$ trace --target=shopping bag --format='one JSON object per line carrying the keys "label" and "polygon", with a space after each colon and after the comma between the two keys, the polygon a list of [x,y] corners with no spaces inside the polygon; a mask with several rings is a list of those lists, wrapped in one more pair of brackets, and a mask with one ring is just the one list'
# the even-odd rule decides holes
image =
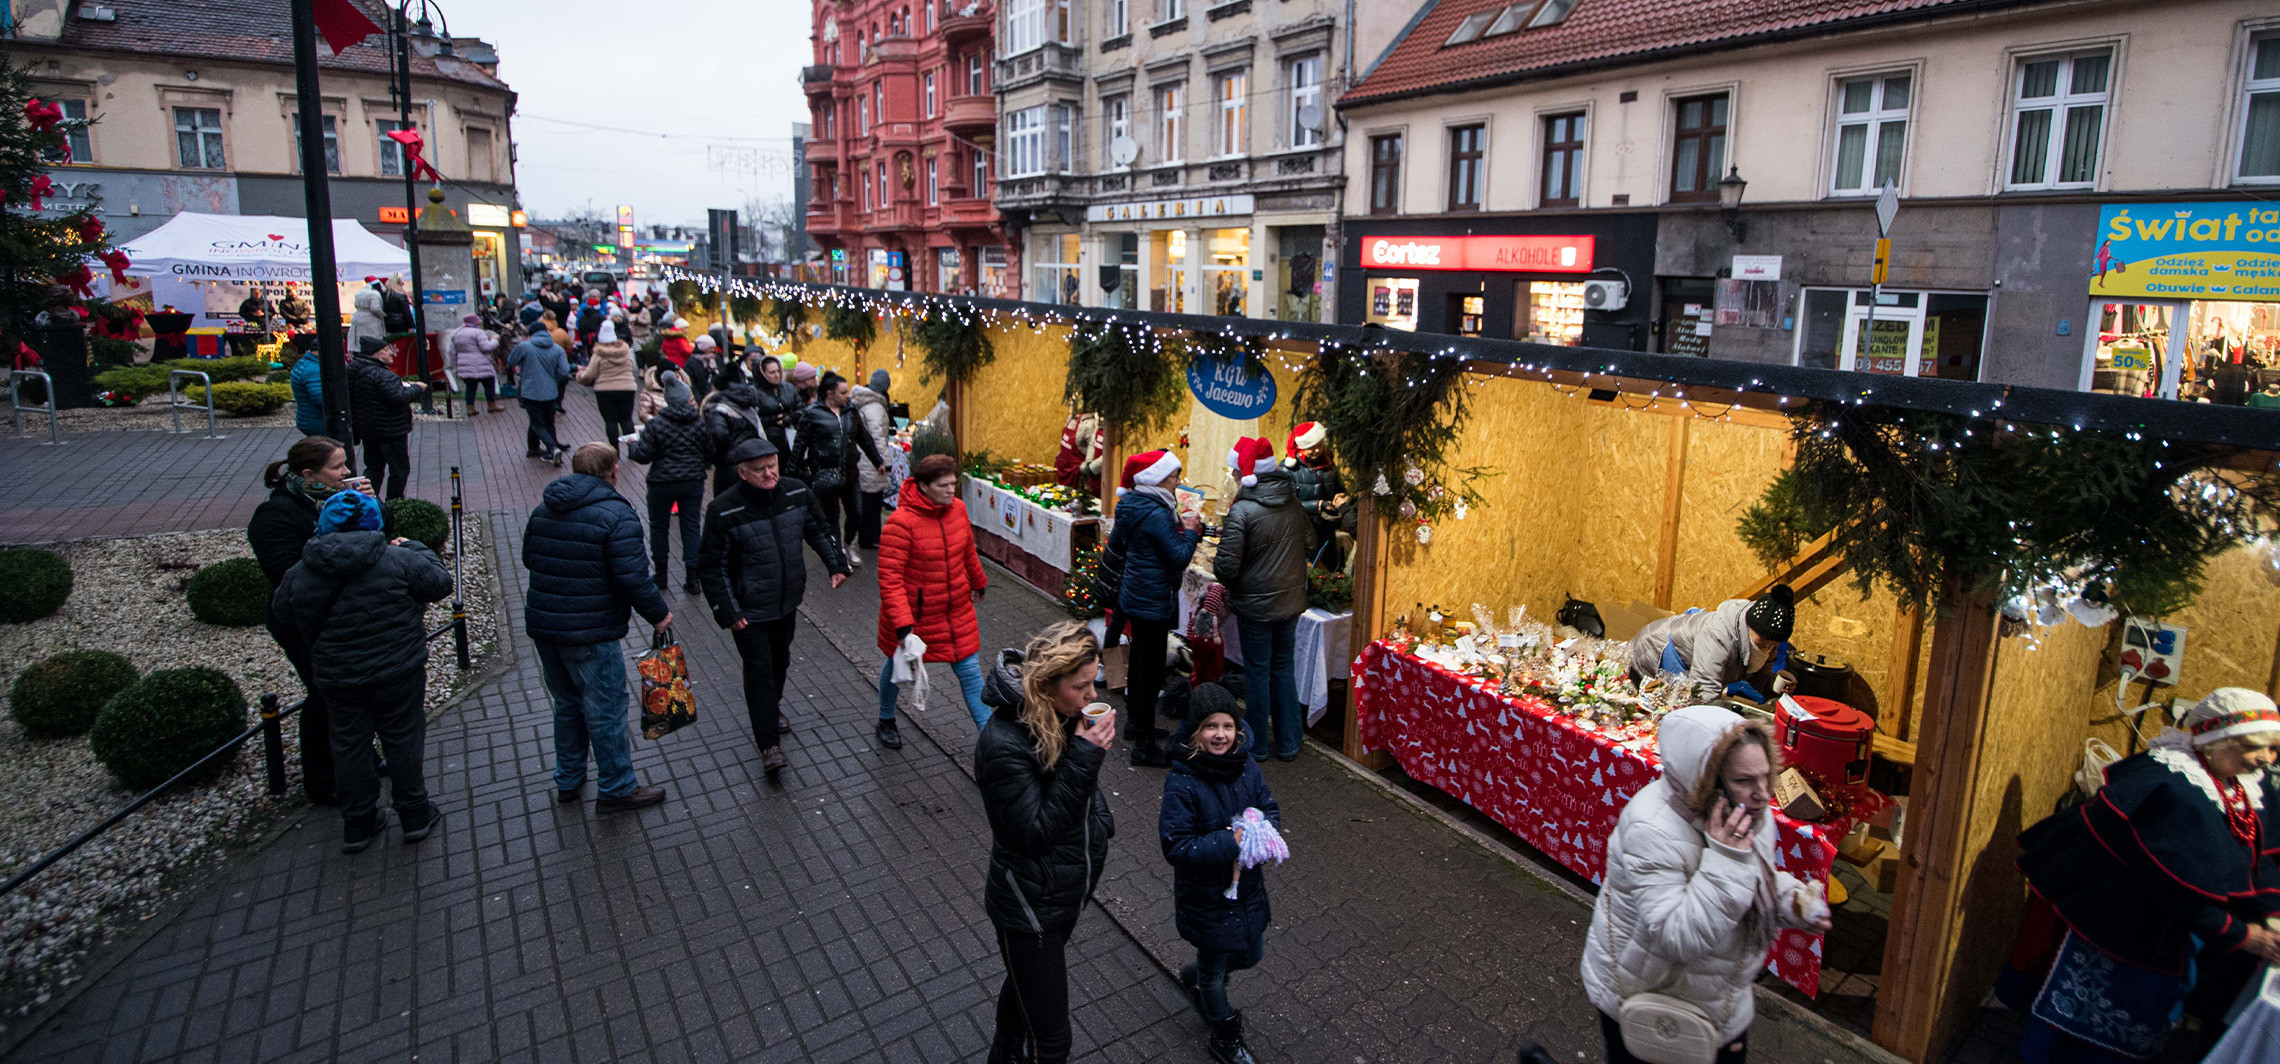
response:
{"label": "shopping bag", "polygon": [[931,685],[926,672],[924,658],[926,645],[914,632],[906,636],[892,658],[892,681],[901,688],[899,703],[903,709],[911,711],[925,711]]}
{"label": "shopping bag", "polygon": [[656,740],[695,721],[695,709],[684,652],[676,637],[668,629],[654,635],[651,648],[637,659],[636,667],[641,683],[642,732],[645,739]]}

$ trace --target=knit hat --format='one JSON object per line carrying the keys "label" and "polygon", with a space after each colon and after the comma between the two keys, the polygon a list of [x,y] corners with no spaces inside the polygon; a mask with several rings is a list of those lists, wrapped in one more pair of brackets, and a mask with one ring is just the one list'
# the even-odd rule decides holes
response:
{"label": "knit hat", "polygon": [[1794,591],[1787,585],[1777,585],[1754,601],[1745,614],[1746,623],[1749,629],[1764,638],[1778,642],[1787,641],[1793,632],[1794,616]]}
{"label": "knit hat", "polygon": [[462,320],[464,325],[475,326],[481,324],[481,319],[479,315],[471,314],[464,315]]}
{"label": "knit hat", "polygon": [[790,379],[796,382],[809,382],[816,381],[819,376],[819,371],[813,363],[803,361],[794,366],[790,372]]}
{"label": "knit hat", "polygon": [[380,337],[366,335],[358,341],[359,353],[363,355],[375,355],[381,350],[389,346],[388,342]]}
{"label": "knit hat", "polygon": [[1246,437],[1237,439],[1227,458],[1228,465],[1241,479],[1241,484],[1246,487],[1256,485],[1260,474],[1273,471],[1277,465],[1271,440],[1261,437]]}
{"label": "knit hat", "polygon": [[596,340],[597,344],[618,342],[618,337],[614,325],[611,321],[605,321],[600,324],[597,333]]}
{"label": "knit hat", "polygon": [[1160,486],[1164,481],[1181,469],[1181,463],[1176,456],[1164,449],[1129,456],[1123,465],[1122,482],[1126,488]]}
{"label": "knit hat", "polygon": [[868,379],[868,388],[882,397],[888,396],[891,383],[891,376],[888,371],[882,368],[874,370]]}
{"label": "knit hat", "polygon": [[734,465],[760,458],[779,454],[778,449],[765,438],[754,438],[740,442],[728,452],[727,456],[729,464]]}
{"label": "knit hat", "polygon": [[2214,690],[2194,704],[2184,715],[2180,724],[2190,736],[2193,747],[2204,747],[2226,739],[2244,735],[2280,731],[2280,711],[2273,699],[2249,688],[2227,687]]}
{"label": "knit hat", "polygon": [[1195,736],[1209,717],[1215,714],[1226,714],[1240,726],[1245,719],[1233,694],[1224,686],[1216,682],[1205,681],[1194,684],[1191,691],[1185,720],[1189,736]]}
{"label": "knit hat", "polygon": [[689,324],[684,317],[675,317],[671,322],[671,328],[678,330],[685,330]]}
{"label": "knit hat", "polygon": [[1295,467],[1306,454],[1326,442],[1327,431],[1319,422],[1300,422],[1293,427],[1286,440],[1285,465]]}
{"label": "knit hat", "polygon": [[356,490],[344,490],[331,495],[320,509],[316,526],[316,534],[327,534],[345,531],[376,531],[382,529],[382,515],[380,505],[370,496]]}
{"label": "knit hat", "polygon": [[692,393],[688,384],[682,380],[678,373],[670,369],[666,369],[659,374],[662,398],[667,405],[692,400]]}
{"label": "knit hat", "polygon": [[701,352],[714,352],[718,346],[710,335],[697,337],[693,342],[693,350]]}

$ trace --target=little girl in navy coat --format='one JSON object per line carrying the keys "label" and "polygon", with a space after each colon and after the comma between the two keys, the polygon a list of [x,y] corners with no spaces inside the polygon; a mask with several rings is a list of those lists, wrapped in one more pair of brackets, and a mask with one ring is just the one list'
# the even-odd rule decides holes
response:
{"label": "little girl in navy coat", "polygon": [[1241,1013],[1230,1005],[1225,987],[1228,973],[1253,967],[1260,962],[1271,913],[1261,868],[1242,869],[1232,900],[1226,894],[1240,852],[1241,828],[1233,826],[1248,808],[1257,808],[1280,831],[1280,810],[1250,752],[1254,738],[1244,723],[1232,693],[1215,682],[1194,684],[1185,721],[1173,734],[1159,824],[1163,852],[1174,869],[1176,924],[1181,937],[1197,947],[1197,962],[1184,968],[1180,977],[1211,1029],[1210,1055],[1222,1064],[1256,1064],[1243,1041]]}

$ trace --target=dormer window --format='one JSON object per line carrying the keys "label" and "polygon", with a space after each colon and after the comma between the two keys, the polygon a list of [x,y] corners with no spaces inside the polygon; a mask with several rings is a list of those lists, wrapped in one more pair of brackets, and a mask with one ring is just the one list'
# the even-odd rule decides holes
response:
{"label": "dormer window", "polygon": [[1466,17],[1446,41],[1444,46],[1453,46],[1472,42],[1481,38],[1485,29],[1498,13],[1493,11],[1475,13]]}

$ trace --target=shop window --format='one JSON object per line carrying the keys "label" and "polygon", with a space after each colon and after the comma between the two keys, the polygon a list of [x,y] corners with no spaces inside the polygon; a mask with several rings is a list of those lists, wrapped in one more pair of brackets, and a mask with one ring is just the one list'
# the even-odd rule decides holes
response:
{"label": "shop window", "polygon": [[1548,116],[1544,120],[1544,151],[1539,204],[1544,207],[1574,207],[1580,205],[1580,189],[1586,130],[1586,114],[1576,113]]}
{"label": "shop window", "polygon": [[[341,173],[340,149],[336,116],[324,115],[321,119],[321,133],[323,141],[324,165],[327,173],[337,174]],[[300,172],[302,158],[301,121],[299,113],[295,112],[289,116],[294,142],[294,170]]]}
{"label": "shop window", "polygon": [[1447,211],[1476,211],[1481,209],[1485,124],[1472,124],[1450,128],[1448,136],[1448,184]]}
{"label": "shop window", "polygon": [[2280,182],[2280,35],[2262,37],[2253,42],[2243,119],[2238,177],[2245,182]]}
{"label": "shop window", "polygon": [[1207,261],[1203,268],[1206,288],[1212,314],[1228,317],[1247,316],[1247,285],[1249,273],[1250,230],[1246,228],[1205,230]]}
{"label": "shop window", "polygon": [[1277,318],[1286,321],[1321,322],[1324,293],[1320,270],[1326,233],[1322,226],[1294,226],[1281,228],[1275,231],[1279,246],[1276,267]]}
{"label": "shop window", "polygon": [[1185,128],[1184,123],[1184,85],[1169,84],[1155,87],[1155,102],[1159,113],[1158,136],[1158,161],[1166,163],[1177,163],[1184,159]]}
{"label": "shop window", "polygon": [[1417,306],[1419,283],[1418,278],[1386,277],[1370,277],[1364,282],[1369,301],[1365,309],[1365,321],[1387,328],[1413,332],[1417,330]]}
{"label": "shop window", "polygon": [[2280,407],[2280,303],[2197,300],[2185,305],[2186,332],[2179,361],[2177,398],[2223,405],[2247,405]]}
{"label": "shop window", "polygon": [[1103,261],[1115,266],[1114,275],[1116,286],[1104,293],[1103,305],[1112,309],[1138,309],[1140,277],[1139,272],[1139,234],[1134,232],[1108,233],[1101,244]]}
{"label": "shop window", "polygon": [[[88,115],[87,101],[83,99],[65,98],[51,101],[58,106],[68,124],[65,130],[65,143],[62,149],[49,156],[49,161],[59,164],[85,164],[93,162],[90,133],[86,122]],[[328,147],[334,148],[332,172],[338,172],[337,157],[337,143],[328,136]],[[332,129],[328,126],[327,133],[332,134]]]}
{"label": "shop window", "polygon": [[2104,114],[2108,100],[2111,53],[2103,51],[2069,56],[2026,59],[2019,61],[2013,83],[2015,93],[2011,161],[2006,187],[2011,190],[2036,190],[2092,186],[2097,179]]}
{"label": "shop window", "polygon": [[1009,298],[1006,253],[1004,246],[985,246],[979,248],[977,274],[979,295],[989,298]]}
{"label": "shop window", "polygon": [[1149,310],[1176,313],[1188,313],[1188,233],[1183,230],[1157,230],[1150,234],[1153,261],[1157,264],[1156,272],[1150,279]]}
{"label": "shop window", "polygon": [[1371,159],[1369,213],[1377,216],[1399,213],[1400,183],[1402,156],[1402,135],[1397,133],[1370,137]]}
{"label": "shop window", "polygon": [[1977,380],[1986,331],[1987,295],[1976,293],[1941,293],[1885,291],[1874,298],[1868,289],[1807,289],[1802,292],[1796,354],[1797,365],[1892,375]]}
{"label": "shop window", "polygon": [[1727,278],[1718,281],[1714,298],[1713,325],[1768,329],[1775,327],[1780,309],[1780,285],[1778,281],[1739,280]]}
{"label": "shop window", "polygon": [[1717,200],[1717,183],[1725,168],[1729,100],[1725,93],[1680,99],[1674,102],[1676,117],[1670,202],[1708,202]]}
{"label": "shop window", "polygon": [[1451,293],[1446,298],[1446,329],[1455,335],[1475,337],[1482,335],[1482,324],[1485,317],[1485,297],[1477,294],[1461,293]]}
{"label": "shop window", "polygon": [[1514,339],[1572,347],[1580,344],[1584,310],[1583,282],[1521,280],[1515,283],[1515,305]]}
{"label": "shop window", "polygon": [[944,293],[962,293],[960,254],[956,247],[935,248],[936,266],[936,291]]}
{"label": "shop window", "polygon": [[1838,195],[1869,195],[1900,181],[1912,91],[1911,76],[1903,74],[1841,81],[1837,88],[1838,114],[1832,193]]}
{"label": "shop window", "polygon": [[1214,98],[1217,104],[1214,128],[1214,154],[1223,157],[1245,154],[1247,147],[1247,71],[1238,70],[1214,76]]}
{"label": "shop window", "polygon": [[1040,235],[1033,246],[1031,272],[1033,284],[1032,298],[1038,301],[1075,305],[1079,303],[1080,288],[1079,269],[1079,237],[1075,233]]}
{"label": "shop window", "polygon": [[1289,146],[1297,148],[1318,146],[1323,141],[1321,104],[1322,94],[1322,53],[1315,53],[1288,60],[1285,65],[1289,109],[1288,114]]}
{"label": "shop window", "polygon": [[220,109],[211,108],[178,108],[174,111],[179,163],[184,169],[227,169]]}
{"label": "shop window", "polygon": [[1711,337],[1717,282],[1706,278],[1665,278],[1662,283],[1662,318],[1658,326],[1661,352],[1681,356],[1708,357]]}

